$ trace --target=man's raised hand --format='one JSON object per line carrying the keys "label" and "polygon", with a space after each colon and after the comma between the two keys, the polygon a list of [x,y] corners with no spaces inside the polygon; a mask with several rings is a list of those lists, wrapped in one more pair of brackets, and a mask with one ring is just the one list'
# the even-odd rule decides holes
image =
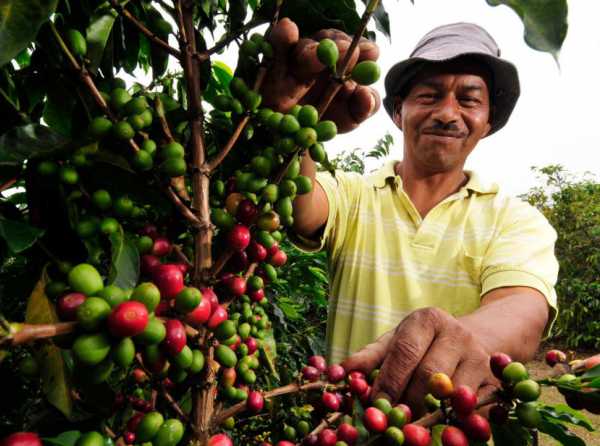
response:
{"label": "man's raised hand", "polygon": [[[320,62],[317,56],[317,47],[321,39],[330,38],[337,44],[340,55],[338,64],[342,63],[351,44],[352,37],[338,30],[321,30],[311,38],[300,38],[298,27],[291,20],[284,18],[274,26],[269,38],[274,50],[274,64],[267,76],[262,93],[264,104],[278,111],[286,112],[298,103],[318,105],[320,99],[324,93],[330,80],[331,71]],[[322,118],[333,120],[337,124],[339,132],[347,132],[355,128],[377,111],[381,103],[379,95],[373,88],[357,85],[355,81],[347,80]],[[365,60],[377,60],[380,53],[376,44],[363,38],[352,55],[349,66],[350,71],[357,62]]]}

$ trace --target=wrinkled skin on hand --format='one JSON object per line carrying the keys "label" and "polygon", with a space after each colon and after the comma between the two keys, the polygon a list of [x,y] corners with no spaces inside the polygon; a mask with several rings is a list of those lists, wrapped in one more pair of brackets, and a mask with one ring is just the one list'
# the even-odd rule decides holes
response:
{"label": "wrinkled skin on hand", "polygon": [[[274,64],[267,76],[262,93],[264,105],[285,113],[297,104],[309,104],[317,105],[329,82],[331,73],[319,60],[316,52],[319,41],[324,38],[329,38],[335,41],[341,54],[337,64],[341,64],[351,44],[352,37],[338,30],[330,29],[320,31],[311,38],[300,38],[298,27],[289,18],[284,18],[275,25],[269,38],[274,50]],[[347,132],[357,127],[380,108],[381,102],[379,95],[373,88],[357,85],[354,81],[348,80],[344,84],[325,114],[322,118],[335,121],[339,132]],[[365,60],[377,60],[379,53],[377,45],[369,40],[362,38],[351,58],[349,67],[350,71],[357,62]]]}
{"label": "wrinkled skin on hand", "polygon": [[428,393],[427,384],[431,375],[438,372],[443,372],[451,378],[455,388],[459,385],[467,385],[477,392],[480,399],[490,394],[498,386],[498,381],[493,377],[489,365],[489,354],[484,347],[472,333],[462,325],[460,321],[439,308],[424,308],[413,312],[402,321],[398,326],[347,359],[342,364],[346,370],[360,370],[367,373],[380,366],[380,372],[373,386],[372,394],[373,398],[382,392],[390,396],[393,402],[402,401],[411,407],[417,417],[424,414],[424,396]]}

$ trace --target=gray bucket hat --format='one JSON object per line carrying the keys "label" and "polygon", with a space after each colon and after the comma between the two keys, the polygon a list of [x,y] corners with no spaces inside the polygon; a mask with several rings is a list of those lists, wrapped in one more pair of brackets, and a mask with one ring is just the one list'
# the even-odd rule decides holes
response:
{"label": "gray bucket hat", "polygon": [[411,54],[409,58],[394,65],[387,74],[385,80],[386,97],[383,102],[388,115],[393,116],[394,98],[402,91],[425,64],[444,62],[466,56],[483,62],[489,69],[492,75],[492,84],[490,88],[490,98],[495,109],[492,115],[491,129],[488,135],[494,133],[506,124],[520,94],[520,88],[517,70],[513,64],[500,57],[500,50],[491,35],[478,25],[470,23],[456,23],[438,27],[426,34],[419,42]]}

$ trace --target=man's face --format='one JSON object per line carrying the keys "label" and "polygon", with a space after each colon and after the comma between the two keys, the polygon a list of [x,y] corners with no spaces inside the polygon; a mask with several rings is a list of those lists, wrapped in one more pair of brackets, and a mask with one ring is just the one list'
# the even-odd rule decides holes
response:
{"label": "man's face", "polygon": [[413,81],[407,96],[402,100],[397,97],[394,121],[404,134],[404,159],[413,164],[416,169],[424,174],[442,173],[462,168],[466,159],[478,142],[482,138],[490,131],[490,104],[486,72],[480,65],[464,62],[457,64],[432,65],[419,74]]}

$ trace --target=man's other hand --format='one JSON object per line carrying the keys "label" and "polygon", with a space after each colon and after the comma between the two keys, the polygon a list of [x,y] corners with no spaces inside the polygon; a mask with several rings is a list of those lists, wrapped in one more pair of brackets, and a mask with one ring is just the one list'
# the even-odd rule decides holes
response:
{"label": "man's other hand", "polygon": [[451,377],[454,386],[467,385],[477,392],[480,398],[494,390],[497,382],[491,373],[489,365],[489,354],[475,336],[456,319],[441,309],[433,308],[426,308],[415,311],[405,318],[395,329],[383,335],[379,339],[348,358],[342,365],[347,370],[358,370],[368,373],[381,366],[379,374],[373,386],[371,395],[375,397],[382,392],[388,395],[395,402],[403,401],[413,409],[417,417],[424,414],[424,397],[428,393],[427,384],[432,374],[442,372]]}
{"label": "man's other hand", "polygon": [[[330,81],[330,71],[319,61],[316,52],[319,41],[324,38],[329,38],[335,41],[340,53],[339,64],[341,64],[351,44],[352,38],[339,30],[331,29],[319,31],[311,38],[300,38],[298,27],[289,18],[284,18],[275,25],[269,39],[274,49],[274,64],[268,74],[262,92],[264,105],[285,113],[298,103],[317,105]],[[322,119],[330,119],[336,122],[339,132],[347,132],[355,128],[379,109],[381,102],[378,93],[372,88],[358,85],[353,81],[347,80]],[[377,60],[379,53],[377,45],[363,37],[351,57],[349,68],[351,69],[358,62],[365,60]]]}

